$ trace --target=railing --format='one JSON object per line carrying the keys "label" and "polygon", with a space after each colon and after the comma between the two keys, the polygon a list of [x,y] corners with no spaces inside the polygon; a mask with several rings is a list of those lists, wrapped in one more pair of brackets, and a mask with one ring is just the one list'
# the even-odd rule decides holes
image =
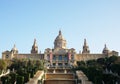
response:
{"label": "railing", "polygon": [[52,62],[58,62],[63,63],[61,62],[68,63],[68,60],[52,60]]}

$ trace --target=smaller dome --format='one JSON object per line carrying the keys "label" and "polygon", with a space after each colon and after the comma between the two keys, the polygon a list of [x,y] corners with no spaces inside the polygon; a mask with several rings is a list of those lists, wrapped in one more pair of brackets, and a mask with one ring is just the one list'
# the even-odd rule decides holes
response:
{"label": "smaller dome", "polygon": [[107,48],[106,43],[102,52],[104,54],[108,54],[109,53],[109,49]]}
{"label": "smaller dome", "polygon": [[105,43],[105,46],[103,50],[109,50],[106,45]]}

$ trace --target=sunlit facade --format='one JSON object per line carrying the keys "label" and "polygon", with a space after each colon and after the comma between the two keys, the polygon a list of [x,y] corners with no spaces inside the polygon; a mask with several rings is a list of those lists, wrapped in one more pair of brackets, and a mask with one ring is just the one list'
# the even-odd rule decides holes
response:
{"label": "sunlit facade", "polygon": [[107,48],[106,43],[103,49],[102,53],[95,54],[91,54],[90,51],[89,47],[87,43],[86,39],[84,39],[83,49],[82,52],[78,53],[77,54],[74,48],[71,48],[69,49],[65,46],[67,45],[67,41],[66,40],[63,36],[61,30],[60,30],[58,35],[55,39],[54,44],[54,48],[52,49],[49,48],[45,49],[44,53],[38,53],[38,48],[36,39],[34,39],[34,42],[32,46],[31,53],[26,54],[22,53],[19,53],[18,50],[14,44],[14,47],[10,50],[12,51],[6,51],[2,53],[2,59],[15,59],[13,58],[20,59],[29,59],[38,60],[36,59],[44,60],[46,64],[44,64],[48,67],[54,68],[61,67],[68,67],[75,66],[77,61],[84,61],[94,59],[103,58],[107,56],[109,57],[110,56],[114,56],[112,55],[118,56],[118,52],[114,51],[111,51]]}

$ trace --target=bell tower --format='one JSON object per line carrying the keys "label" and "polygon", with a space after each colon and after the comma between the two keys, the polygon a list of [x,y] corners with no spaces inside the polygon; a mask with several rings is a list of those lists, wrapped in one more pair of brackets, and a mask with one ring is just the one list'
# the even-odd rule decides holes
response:
{"label": "bell tower", "polygon": [[84,39],[84,42],[82,54],[89,54],[90,53],[89,46],[87,44],[86,39]]}
{"label": "bell tower", "polygon": [[36,39],[34,39],[34,41],[31,51],[31,53],[38,54],[38,45],[37,47]]}

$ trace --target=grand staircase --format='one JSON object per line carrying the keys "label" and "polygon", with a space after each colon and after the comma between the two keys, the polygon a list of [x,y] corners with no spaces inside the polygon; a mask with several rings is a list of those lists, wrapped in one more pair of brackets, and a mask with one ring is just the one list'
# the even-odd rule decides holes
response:
{"label": "grand staircase", "polygon": [[[50,70],[49,68],[48,73],[45,74],[45,77],[44,84],[76,84],[76,82],[75,78],[74,73],[69,72],[68,74],[69,69],[66,70],[66,71],[63,69],[56,69],[55,71],[51,69]],[[49,73],[49,72],[53,72],[54,73]]]}
{"label": "grand staircase", "polygon": [[44,84],[76,84],[75,77],[74,79],[74,74],[70,74],[58,73],[52,73],[48,74],[45,74],[45,77]]}

